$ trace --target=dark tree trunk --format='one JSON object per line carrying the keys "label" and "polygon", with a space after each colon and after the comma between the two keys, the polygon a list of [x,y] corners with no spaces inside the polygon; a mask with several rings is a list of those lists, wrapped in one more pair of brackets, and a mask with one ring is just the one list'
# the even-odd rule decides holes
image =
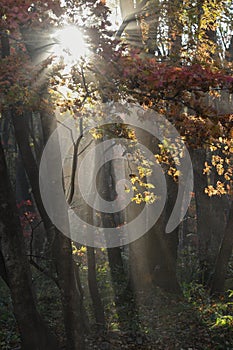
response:
{"label": "dark tree trunk", "polygon": [[[82,312],[83,306],[78,288],[74,269],[71,245],[70,239],[66,237],[54,227],[44,208],[39,189],[39,171],[29,143],[28,125],[24,116],[19,116],[12,113],[12,118],[15,131],[15,136],[19,147],[26,172],[31,185],[36,204],[45,227],[48,237],[52,254],[54,257],[56,270],[58,277],[62,299],[64,319],[67,339],[67,350],[84,350],[85,347],[83,331],[83,321]],[[54,166],[58,169],[57,173],[59,174],[59,166],[61,166],[61,161],[58,159],[54,159]],[[53,130],[50,128],[46,131],[48,136]],[[61,209],[61,214],[66,218],[65,211],[63,214]]]}
{"label": "dark tree trunk", "polygon": [[[105,163],[99,172],[98,180],[98,189],[103,199],[109,202],[109,205],[111,205],[111,201],[115,200],[117,195],[115,185],[115,178],[113,161],[112,160]],[[107,248],[110,269],[111,277],[114,284],[118,282],[118,275],[124,275],[123,260],[122,262],[121,247],[115,247],[113,248]],[[103,227],[110,227],[114,228],[121,224],[123,220],[118,211],[113,213],[103,213],[101,220]],[[104,145],[103,147],[103,152],[105,152]]]}
{"label": "dark tree trunk", "polygon": [[[67,345],[67,350],[85,350],[84,331],[88,329],[88,323],[83,303],[83,291],[80,290],[81,286],[78,269],[76,269],[73,261],[71,241],[68,237],[64,236],[57,228],[54,228],[55,236],[55,240],[50,239],[52,246],[52,252],[55,259],[55,262],[62,299],[64,320],[65,324]],[[50,136],[57,127],[57,123],[54,114],[48,114],[44,110],[41,115],[42,129],[45,143],[47,142]],[[53,159],[54,165],[57,170],[57,175],[62,165],[59,152],[57,152],[57,157]],[[64,207],[64,212],[61,213],[67,222],[67,218]],[[59,140],[57,140],[57,146],[59,150]]]}
{"label": "dark tree trunk", "polygon": [[11,111],[11,115],[14,128],[16,141],[18,145],[21,155],[23,163],[28,179],[30,183],[36,204],[39,212],[43,221],[45,227],[49,229],[52,225],[50,220],[44,208],[40,193],[39,186],[39,173],[37,163],[33,154],[32,149],[29,142],[29,129],[27,117],[23,114],[19,115],[12,109]]}
{"label": "dark tree trunk", "polygon": [[14,312],[20,331],[22,342],[22,349],[27,350],[57,350],[59,346],[55,338],[50,332],[37,311],[33,295],[30,269],[25,250],[22,231],[16,207],[15,200],[7,172],[6,164],[3,150],[0,142],[0,209],[0,232],[2,256],[4,263],[7,280],[10,290],[14,308]]}
{"label": "dark tree trunk", "polygon": [[16,171],[16,201],[19,203],[23,201],[30,200],[32,203],[32,199],[31,194],[29,189],[29,185],[23,165],[20,153],[19,153],[17,158]]}
{"label": "dark tree trunk", "polygon": [[[110,202],[115,200],[117,195],[115,186],[115,182],[114,165],[113,161],[108,161],[110,162],[104,164],[102,176],[101,175],[102,183],[102,189],[101,193],[102,193],[104,199]],[[111,276],[112,280],[115,285],[119,282],[119,277],[124,277],[124,269],[121,251],[121,247],[116,247],[112,248],[107,248]],[[124,220],[120,213],[116,212],[117,213],[111,213],[104,215],[102,219],[104,227],[116,227],[121,224]]]}
{"label": "dark tree trunk", "polygon": [[[119,326],[123,329],[127,321],[129,324],[137,322],[137,312],[134,300],[134,294],[131,288],[132,284],[128,280],[128,276],[125,271],[122,256],[122,248],[120,247],[107,248],[110,271],[116,306],[118,316]],[[99,172],[99,176],[97,180],[99,191],[104,200],[109,201],[109,205],[111,205],[111,201],[114,201],[118,195],[116,191],[116,180],[117,182],[114,166],[118,166],[113,160],[110,160],[103,165]],[[101,219],[102,227],[111,227],[113,228],[124,223],[124,213],[119,211],[120,212],[108,213],[103,213]],[[107,151],[112,153],[110,159],[114,158],[114,147]],[[106,151],[103,143],[103,154]],[[124,168],[124,166],[120,165]]]}
{"label": "dark tree trunk", "polygon": [[194,150],[192,153],[192,160],[194,171],[194,187],[196,204],[197,222],[197,232],[199,239],[199,260],[201,272],[200,278],[200,282],[206,285],[210,282],[211,273],[213,273],[215,262],[224,232],[226,224],[226,215],[229,209],[229,205],[225,197],[218,197],[216,196],[210,197],[205,193],[205,189],[208,185],[208,176],[203,174],[204,165],[206,160],[206,150]]}
{"label": "dark tree trunk", "polygon": [[84,327],[85,323],[83,315],[83,306],[75,275],[74,267],[73,262],[72,251],[70,239],[66,237],[58,231],[56,233],[56,238],[54,244],[54,252],[55,262],[58,278],[58,283],[61,291],[63,311],[66,334],[66,350],[85,350],[84,333]]}
{"label": "dark tree trunk", "polygon": [[179,226],[169,233],[165,233],[165,228],[174,207],[177,195],[178,189],[178,184],[173,180],[171,176],[167,175],[167,192],[168,190],[167,198],[167,202],[165,206],[164,221],[162,224],[163,230],[162,236],[159,235],[158,237],[160,241],[162,255],[159,264],[160,268],[156,269],[154,273],[155,282],[161,287],[167,291],[177,293],[181,293],[181,289],[177,280],[176,272],[177,258],[177,252],[179,241],[179,235],[178,237],[179,230]]}
{"label": "dark tree trunk", "polygon": [[109,248],[107,249],[108,253],[108,257],[111,275],[112,281],[115,283],[117,283],[119,275],[120,276],[122,277],[124,274],[124,269],[121,252],[121,248],[120,247],[116,247],[114,248]]}
{"label": "dark tree trunk", "polygon": [[104,309],[101,298],[99,292],[97,281],[96,270],[96,266],[95,251],[93,247],[87,247],[88,268],[88,283],[91,297],[93,305],[94,312],[96,323],[98,327],[103,328],[105,325],[105,320]]}
{"label": "dark tree trunk", "polygon": [[2,277],[2,278],[7,285],[9,286],[7,278],[7,273],[4,260],[1,250],[1,247],[0,250],[0,277]]}
{"label": "dark tree trunk", "polygon": [[232,201],[227,224],[221,245],[216,262],[213,277],[210,284],[211,290],[211,294],[218,293],[220,293],[224,291],[224,284],[226,276],[228,265],[228,263],[232,253],[233,243],[233,203]]}
{"label": "dark tree trunk", "polygon": [[[158,286],[165,290],[173,293],[175,292],[179,294],[181,291],[176,274],[176,266],[178,243],[178,228],[169,234],[165,233],[165,228],[176,200],[177,188],[177,184],[167,175],[167,201],[164,209],[155,225],[142,237],[136,241],[130,244],[130,261],[132,281],[136,289],[149,290],[154,286]],[[136,134],[139,142],[143,143],[146,148],[151,150],[155,155],[157,152],[157,140],[145,131],[140,130],[136,130]],[[129,216],[136,215],[141,210],[139,205],[134,205],[132,212]]]}

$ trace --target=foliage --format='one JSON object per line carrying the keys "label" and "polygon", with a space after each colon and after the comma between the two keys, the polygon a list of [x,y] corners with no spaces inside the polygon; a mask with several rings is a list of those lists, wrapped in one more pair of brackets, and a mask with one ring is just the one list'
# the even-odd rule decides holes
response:
{"label": "foliage", "polygon": [[26,237],[30,236],[34,228],[39,220],[38,214],[36,213],[32,203],[31,200],[25,200],[27,201],[22,201],[19,203],[17,203],[17,207],[19,211],[20,215],[20,220],[23,231],[24,236]]}
{"label": "foliage", "polygon": [[220,196],[226,194],[232,195],[233,191],[233,155],[232,157],[233,151],[233,139],[230,134],[230,138],[224,138],[220,137],[218,141],[210,146],[211,155],[211,159],[210,164],[207,162],[205,162],[205,168],[202,172],[207,175],[213,174],[217,174],[219,180],[218,181],[215,188],[213,185],[208,185],[205,191],[209,196],[216,195]]}
{"label": "foliage", "polygon": [[233,307],[232,299],[233,293],[229,290],[225,295],[217,299],[211,299],[208,294],[208,292],[204,289],[202,285],[192,282],[192,283],[185,285],[184,288],[185,295],[189,302],[191,302],[199,312],[199,316],[202,322],[206,324],[210,329],[221,329],[222,327],[227,328],[230,330],[232,329],[233,321]]}

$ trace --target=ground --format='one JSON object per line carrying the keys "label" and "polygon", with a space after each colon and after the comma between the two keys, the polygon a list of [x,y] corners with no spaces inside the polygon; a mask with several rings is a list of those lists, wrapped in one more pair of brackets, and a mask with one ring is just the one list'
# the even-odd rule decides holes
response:
{"label": "ground", "polygon": [[[233,303],[228,293],[223,297],[211,300],[200,285],[195,284],[184,286],[184,296],[177,296],[166,294],[157,288],[149,293],[138,293],[136,300],[137,310],[137,320],[129,322],[125,318],[125,324],[120,326],[118,322],[114,304],[107,296],[108,285],[107,283],[104,298],[107,321],[107,328],[101,331],[92,326],[92,331],[86,338],[87,350],[95,349],[100,350],[117,350],[121,349],[154,350],[232,350],[233,346]],[[64,345],[64,332],[59,294],[57,288],[44,276],[34,270],[33,275],[35,287],[37,292],[40,311],[51,327],[55,330]],[[20,350],[20,340],[13,314],[9,292],[3,281],[0,281],[0,350]],[[85,301],[90,317],[90,322],[92,323],[90,300],[86,297]],[[122,305],[122,313],[128,316],[127,304]]]}

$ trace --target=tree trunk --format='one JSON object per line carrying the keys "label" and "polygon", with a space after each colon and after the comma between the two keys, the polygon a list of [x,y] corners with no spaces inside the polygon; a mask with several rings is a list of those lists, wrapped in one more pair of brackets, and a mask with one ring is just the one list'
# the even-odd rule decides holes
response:
{"label": "tree trunk", "polygon": [[[133,292],[131,288],[131,285],[128,280],[128,276],[125,271],[122,256],[122,247],[115,247],[107,248],[108,259],[109,263],[112,285],[113,286],[115,303],[118,316],[119,327],[124,329],[126,322],[129,324],[136,323],[137,319],[137,314],[135,305]],[[124,164],[117,164],[118,160],[114,158],[114,143],[110,149],[106,148],[104,144],[101,141],[103,149],[103,155],[108,150],[108,159],[112,159],[110,161],[106,161],[106,157],[102,167],[99,172],[99,175],[97,179],[98,189],[103,199],[109,202],[109,206],[111,206],[111,201],[115,201],[118,195],[116,191],[116,183],[119,179],[115,177],[124,175]],[[108,227],[115,228],[124,223],[124,215],[123,211],[116,212],[102,213],[101,220],[102,227]],[[122,174],[116,174],[115,167],[121,167]]]}
{"label": "tree trunk", "polygon": [[182,44],[182,40],[183,26],[181,22],[178,18],[183,5],[179,0],[174,0],[176,1],[169,1],[168,6],[168,10],[170,14],[169,18],[168,19],[169,32],[170,46],[169,55],[172,61],[176,62],[180,60],[181,54]]}
{"label": "tree trunk", "polygon": [[180,294],[181,290],[178,282],[176,274],[177,256],[177,252],[179,241],[179,235],[178,237],[179,230],[179,226],[169,233],[165,233],[165,228],[174,207],[177,195],[178,189],[178,185],[171,176],[167,175],[167,202],[165,206],[164,220],[162,224],[162,235],[157,236],[160,241],[162,255],[159,264],[160,268],[156,269],[154,272],[154,278],[156,283],[165,290],[175,293]]}
{"label": "tree trunk", "polygon": [[232,201],[227,225],[225,231],[224,235],[218,255],[215,266],[213,277],[210,284],[211,290],[211,294],[218,293],[220,293],[224,291],[224,284],[226,276],[228,265],[228,263],[232,253],[233,243],[233,201]]}
{"label": "tree trunk", "polygon": [[[179,284],[177,280],[176,271],[176,264],[178,244],[178,228],[169,234],[165,233],[165,229],[176,199],[177,185],[168,175],[167,178],[167,202],[161,215],[154,226],[138,240],[130,244],[130,263],[132,280],[136,289],[149,290],[154,286],[158,286],[167,291],[179,293],[181,292]],[[157,140],[146,132],[142,130],[136,130],[136,134],[139,142],[144,143],[142,144],[154,154],[157,152]],[[137,215],[140,211],[140,205],[136,204],[132,207],[131,205],[131,214],[129,211],[129,217]],[[157,183],[157,189],[159,186]]]}
{"label": "tree trunk", "polygon": [[33,296],[32,283],[29,264],[26,255],[23,239],[22,231],[10,182],[8,177],[4,153],[0,142],[0,208],[0,232],[2,256],[3,257],[7,280],[10,290],[14,308],[14,312],[19,328],[21,336],[23,350],[57,350],[59,346],[55,338],[50,332],[38,313]]}
{"label": "tree trunk", "polygon": [[3,255],[1,251],[1,246],[0,248],[0,277],[2,277],[2,278],[7,285],[9,286],[7,278],[7,273],[4,260]]}
{"label": "tree trunk", "polygon": [[121,0],[120,5],[121,15],[125,25],[122,24],[118,33],[120,37],[123,33],[123,31],[125,32],[127,37],[127,41],[133,46],[140,47],[142,46],[142,37],[141,28],[139,22],[138,17],[136,13],[140,11],[145,3],[144,1],[138,1],[130,0],[124,1],[126,0]]}
{"label": "tree trunk", "polygon": [[29,128],[27,119],[24,114],[18,115],[12,108],[11,115],[14,128],[16,141],[18,145],[21,155],[24,167],[31,186],[35,201],[39,212],[43,221],[45,227],[49,229],[52,225],[47,213],[44,208],[40,193],[39,186],[39,172],[37,164],[33,154],[32,149],[29,142]]}
{"label": "tree trunk", "polygon": [[98,327],[103,328],[105,325],[105,320],[104,309],[101,298],[99,293],[96,274],[96,268],[95,251],[93,247],[87,247],[88,270],[88,283],[91,297],[93,305],[94,312],[96,323]]}
{"label": "tree trunk", "polygon": [[216,197],[218,196],[209,197],[204,191],[208,184],[208,176],[203,174],[204,164],[206,160],[206,150],[194,150],[192,153],[192,160],[194,171],[194,186],[197,215],[197,232],[199,239],[199,260],[201,272],[200,278],[200,282],[207,286],[210,281],[210,277],[213,272],[216,259],[218,252],[224,233],[226,222],[226,216],[229,206],[225,197]]}
{"label": "tree trunk", "polygon": [[[117,195],[115,186],[115,182],[114,165],[113,161],[108,161],[110,162],[105,163],[100,174],[100,192],[103,198],[110,203],[115,200]],[[115,286],[119,283],[119,276],[124,277],[124,270],[122,257],[121,252],[121,247],[115,247],[113,248],[108,248],[107,250],[110,270],[112,281]],[[117,212],[113,213],[107,213],[103,214],[102,219],[102,223],[104,227],[116,227],[121,224],[124,220],[120,213]]]}
{"label": "tree trunk", "polygon": [[[71,245],[71,241],[58,230],[53,225],[44,208],[39,189],[39,171],[29,143],[28,126],[24,116],[19,116],[15,114],[12,114],[12,118],[15,131],[15,136],[19,147],[26,172],[31,185],[36,204],[44,224],[51,247],[52,254],[55,259],[56,272],[57,272],[62,299],[64,319],[67,339],[67,350],[83,350],[85,347],[83,331],[83,319],[81,311],[83,307],[75,276],[74,269]],[[54,166],[58,169],[57,174],[59,174],[61,163],[60,159],[54,159]],[[66,220],[66,214],[62,212],[62,208],[59,209]],[[47,135],[54,130],[47,129]]]}
{"label": "tree trunk", "polygon": [[[56,228],[54,228],[55,236],[54,242],[51,240],[53,256],[54,256],[62,299],[64,320],[65,324],[67,345],[67,350],[85,350],[84,334],[84,330],[88,330],[86,313],[84,309],[83,300],[83,293],[80,289],[81,286],[79,282],[78,269],[75,268],[72,253],[71,240],[65,236]],[[41,116],[41,118],[44,141],[45,144],[53,132],[56,128],[57,124],[55,116],[52,114],[47,114],[44,110]],[[57,169],[57,175],[62,165],[59,151],[58,153],[53,160],[54,167]],[[61,213],[66,221],[68,221],[64,207],[64,212]],[[59,140],[57,140],[57,146],[59,150]]]}
{"label": "tree trunk", "polygon": [[57,230],[56,231],[56,238],[54,244],[54,250],[55,263],[58,277],[58,281],[61,293],[63,310],[64,319],[66,334],[66,350],[85,350],[84,333],[84,327],[85,323],[83,315],[83,306],[77,282],[75,276],[73,261],[71,244],[70,239],[66,237]]}

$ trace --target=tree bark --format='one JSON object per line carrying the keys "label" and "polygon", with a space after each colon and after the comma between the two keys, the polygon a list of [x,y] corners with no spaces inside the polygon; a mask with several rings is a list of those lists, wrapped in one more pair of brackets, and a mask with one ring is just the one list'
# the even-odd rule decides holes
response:
{"label": "tree bark", "polygon": [[[177,279],[176,272],[176,266],[178,242],[178,228],[168,234],[165,233],[165,229],[176,199],[177,188],[177,184],[172,180],[170,176],[167,176],[167,202],[162,213],[155,225],[138,240],[130,244],[130,267],[132,281],[136,289],[149,290],[154,286],[158,286],[166,291],[174,293],[182,293]],[[151,150],[155,155],[157,151],[157,140],[143,130],[136,130],[136,134],[139,142],[143,143],[146,148]],[[135,204],[129,213],[129,217],[137,215],[140,210],[140,205]]]}
{"label": "tree bark", "polygon": [[93,305],[94,312],[96,323],[98,327],[103,328],[105,325],[105,320],[104,309],[101,298],[99,292],[97,281],[96,270],[96,266],[95,251],[93,247],[87,247],[88,270],[88,283],[91,297]]}
{"label": "tree bark", "polygon": [[228,265],[228,263],[232,253],[233,243],[233,201],[232,201],[227,225],[225,231],[224,235],[218,255],[216,261],[214,273],[210,285],[211,294],[224,292],[224,284],[226,276]]}
{"label": "tree bark", "polygon": [[123,31],[126,33],[128,42],[133,46],[140,47],[142,46],[142,35],[140,25],[138,19],[137,12],[140,12],[145,3],[145,1],[138,1],[130,0],[124,1],[126,0],[121,0],[120,3],[121,17],[122,15],[123,22],[117,34],[120,38],[123,33]]}
{"label": "tree bark", "polygon": [[82,301],[75,276],[73,261],[71,244],[70,239],[66,237],[57,230],[56,231],[56,238],[54,244],[54,250],[55,263],[58,277],[58,281],[61,293],[63,310],[63,314],[66,333],[66,350],[85,350],[84,333],[85,324],[83,314],[83,306]]}
{"label": "tree bark", "polygon": [[51,228],[52,224],[44,208],[40,193],[39,186],[39,172],[36,160],[32,152],[32,149],[29,142],[29,128],[26,116],[25,114],[18,115],[13,108],[11,112],[12,121],[14,129],[16,141],[18,145],[21,155],[24,167],[31,186],[35,201],[39,212],[43,221],[45,228]]}
{"label": "tree bark", "polygon": [[[44,208],[40,193],[39,184],[39,171],[29,143],[28,125],[25,116],[19,116],[12,111],[12,117],[15,133],[16,140],[19,147],[26,172],[31,185],[36,204],[44,224],[48,237],[49,242],[51,246],[52,255],[54,256],[56,270],[58,277],[62,300],[64,320],[66,332],[67,344],[67,350],[84,350],[85,348],[83,329],[83,319],[82,312],[83,306],[74,271],[71,243],[70,239],[66,237],[57,229],[53,225]],[[54,159],[54,165],[58,168],[58,173],[62,162],[58,159]],[[46,131],[48,137],[52,131],[51,127]],[[63,213],[64,218],[67,216]]]}
{"label": "tree bark", "polygon": [[59,346],[55,337],[50,332],[38,313],[33,295],[32,284],[30,269],[25,250],[22,231],[18,215],[14,197],[9,179],[4,154],[1,143],[0,144],[0,210],[0,232],[2,256],[4,263],[7,281],[10,289],[14,309],[14,313],[18,324],[21,336],[23,350],[58,350]]}
{"label": "tree bark", "polygon": [[[52,252],[55,259],[55,262],[62,299],[64,320],[66,332],[67,350],[85,350],[84,331],[88,329],[86,314],[83,303],[83,294],[80,288],[81,286],[79,282],[78,269],[75,269],[72,252],[71,240],[65,236],[55,227],[54,229],[55,235],[55,241],[51,240],[52,248]],[[52,114],[47,114],[46,111],[42,111],[41,118],[44,141],[45,144],[57,126],[57,122],[55,116]],[[57,157],[53,161],[58,173],[62,165],[59,152],[57,152]],[[65,211],[63,214],[65,220],[67,219]],[[57,146],[59,150],[59,140],[57,140]]]}
{"label": "tree bark", "polygon": [[1,251],[1,246],[0,248],[0,275],[6,284],[9,286],[7,278],[7,273],[4,260],[3,255]]}
{"label": "tree bark", "polygon": [[216,197],[218,196],[209,197],[204,191],[208,184],[208,180],[207,175],[203,174],[204,164],[206,160],[206,150],[194,150],[192,153],[192,160],[194,171],[194,187],[196,204],[197,224],[197,232],[199,239],[199,260],[201,273],[199,281],[205,285],[209,284],[211,275],[213,272],[218,251],[223,237],[226,224],[226,216],[229,206],[225,197]]}

